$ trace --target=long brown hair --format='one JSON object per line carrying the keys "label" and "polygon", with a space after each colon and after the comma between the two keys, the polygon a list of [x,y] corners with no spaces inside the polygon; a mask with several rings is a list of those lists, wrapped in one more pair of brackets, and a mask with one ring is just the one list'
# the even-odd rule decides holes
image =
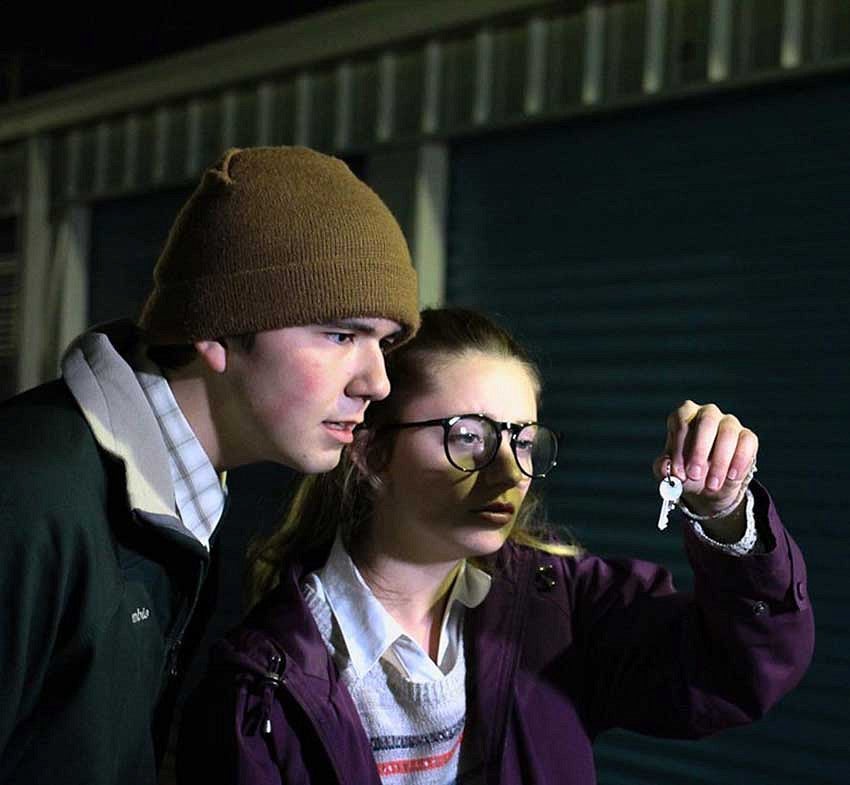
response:
{"label": "long brown hair", "polygon": [[[539,370],[527,351],[504,329],[481,313],[459,308],[441,308],[422,311],[420,330],[413,339],[388,355],[386,365],[392,391],[386,399],[372,402],[366,412],[364,432],[357,437],[369,440],[364,452],[370,472],[365,474],[345,452],[338,466],[327,474],[306,476],[299,480],[281,526],[269,537],[252,542],[248,550],[248,569],[246,577],[246,598],[250,607],[277,585],[280,567],[291,558],[329,549],[338,531],[347,550],[356,551],[357,534],[371,519],[375,476],[389,461],[394,436],[380,426],[397,420],[403,404],[411,398],[428,391],[442,363],[471,351],[519,361],[529,373],[539,403],[542,384]],[[509,539],[559,555],[579,555],[578,545],[558,543],[543,520],[540,498],[532,485],[519,511]]]}

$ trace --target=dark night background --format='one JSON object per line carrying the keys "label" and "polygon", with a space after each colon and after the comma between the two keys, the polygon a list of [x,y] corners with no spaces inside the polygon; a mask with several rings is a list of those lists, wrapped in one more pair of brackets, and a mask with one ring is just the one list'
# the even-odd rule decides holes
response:
{"label": "dark night background", "polygon": [[16,4],[13,9],[9,2],[0,5],[3,22],[0,26],[0,105],[107,73],[251,32],[260,28],[281,24],[298,17],[356,3],[364,0],[286,0],[276,4],[226,6],[217,11],[211,4],[202,11],[194,5],[176,3],[85,5],[72,4],[48,10],[42,3]]}

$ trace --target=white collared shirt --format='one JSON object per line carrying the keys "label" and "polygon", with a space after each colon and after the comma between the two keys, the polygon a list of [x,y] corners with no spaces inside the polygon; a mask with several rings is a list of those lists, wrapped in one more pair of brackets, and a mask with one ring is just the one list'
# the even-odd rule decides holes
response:
{"label": "white collared shirt", "polygon": [[462,622],[465,608],[474,608],[483,601],[490,589],[491,576],[463,560],[448,597],[441,624],[436,664],[420,645],[408,635],[374,595],[337,537],[325,566],[307,576],[303,588],[328,605],[344,639],[349,660],[342,669],[353,679],[361,679],[382,659],[392,665],[409,681],[425,683],[441,679],[454,667],[462,640]]}
{"label": "white collared shirt", "polygon": [[225,476],[217,473],[205,451],[182,412],[166,379],[154,370],[147,368],[134,372],[150,404],[161,431],[167,449],[174,488],[177,512],[187,533],[209,549],[209,540],[223,514],[226,495]]}

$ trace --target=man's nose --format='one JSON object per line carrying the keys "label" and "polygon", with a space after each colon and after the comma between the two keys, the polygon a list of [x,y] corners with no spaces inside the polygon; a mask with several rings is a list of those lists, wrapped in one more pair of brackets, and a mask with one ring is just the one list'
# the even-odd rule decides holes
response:
{"label": "man's nose", "polygon": [[390,383],[386,373],[385,358],[379,342],[375,341],[373,346],[372,342],[363,347],[357,371],[348,388],[348,394],[352,397],[358,397],[369,400],[380,400],[388,396],[390,389]]}

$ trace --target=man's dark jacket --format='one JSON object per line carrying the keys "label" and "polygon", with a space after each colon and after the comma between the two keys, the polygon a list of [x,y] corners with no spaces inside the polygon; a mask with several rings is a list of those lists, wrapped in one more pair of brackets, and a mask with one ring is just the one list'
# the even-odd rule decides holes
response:
{"label": "man's dark jacket", "polygon": [[167,453],[157,424],[131,369],[105,335],[89,333],[72,346],[63,363],[63,379],[34,389],[0,405],[0,783],[33,785],[60,782],[64,785],[155,784],[157,763],[166,741],[180,655],[192,611],[198,604],[210,559],[205,548],[173,527],[175,507]]}

